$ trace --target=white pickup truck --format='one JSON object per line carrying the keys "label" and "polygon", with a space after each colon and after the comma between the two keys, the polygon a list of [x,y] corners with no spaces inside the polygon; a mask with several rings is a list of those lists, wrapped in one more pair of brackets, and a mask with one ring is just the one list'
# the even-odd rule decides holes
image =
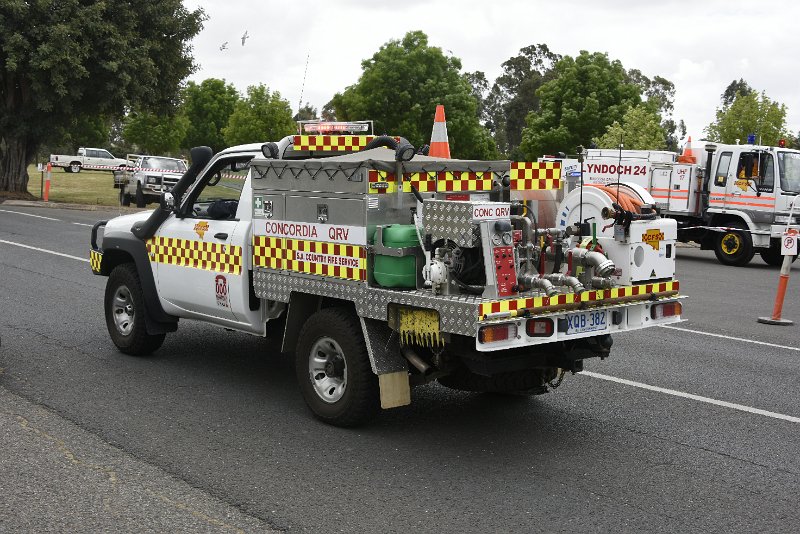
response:
{"label": "white pickup truck", "polygon": [[[410,404],[412,387],[436,380],[446,387],[470,391],[544,393],[558,386],[565,372],[581,372],[584,359],[610,356],[613,335],[681,321],[680,285],[674,278],[676,221],[658,218],[652,197],[640,187],[622,185],[615,195],[639,206],[634,214],[595,187],[563,192],[558,164],[455,160],[429,157],[401,138],[362,136],[296,136],[272,144],[232,147],[214,156],[206,146],[192,149],[192,165],[155,209],[96,223],[91,232],[91,267],[94,274],[109,276],[103,305],[110,338],[123,354],[142,355],[155,351],[183,318],[272,338],[275,352],[294,352],[298,384],[311,411],[325,422],[346,427],[363,422],[380,409]],[[239,173],[245,180],[233,199],[221,189],[221,171]]]}
{"label": "white pickup truck", "polygon": [[83,168],[95,170],[103,170],[114,171],[128,166],[128,160],[116,157],[107,150],[96,148],[86,148],[82,147],[77,150],[77,155],[63,155],[51,154],[49,160],[53,167],[63,167],[65,172],[72,173],[79,173]]}
{"label": "white pickup truck", "polygon": [[138,207],[145,207],[149,201],[157,201],[161,192],[169,192],[183,174],[187,170],[186,163],[181,159],[158,156],[127,154],[128,167],[114,171],[114,187],[120,189],[120,204],[128,207],[133,199]]}

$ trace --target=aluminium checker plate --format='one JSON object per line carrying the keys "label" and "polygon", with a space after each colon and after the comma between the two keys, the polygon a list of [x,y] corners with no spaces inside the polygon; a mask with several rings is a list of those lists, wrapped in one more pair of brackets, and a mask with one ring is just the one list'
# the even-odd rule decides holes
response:
{"label": "aluminium checker plate", "polygon": [[261,268],[255,268],[254,273],[254,289],[257,297],[287,303],[293,291],[350,301],[355,303],[357,314],[362,317],[386,321],[389,303],[437,310],[440,315],[440,327],[443,332],[470,336],[474,336],[477,328],[478,318],[477,312],[479,305],[484,299],[469,295],[435,296],[428,291],[416,290],[402,291],[369,287],[365,283],[327,279],[323,277]]}

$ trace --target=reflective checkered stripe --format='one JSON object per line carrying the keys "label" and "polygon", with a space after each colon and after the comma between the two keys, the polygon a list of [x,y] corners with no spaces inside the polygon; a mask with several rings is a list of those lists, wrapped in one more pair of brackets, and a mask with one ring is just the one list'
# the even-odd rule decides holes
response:
{"label": "reflective checkered stripe", "polygon": [[412,191],[411,186],[413,185],[420,192],[435,192],[437,184],[437,172],[418,172],[414,173],[403,173],[403,191],[409,193]]}
{"label": "reflective checkered stripe", "polygon": [[365,247],[352,245],[263,236],[253,236],[253,266],[304,273],[358,281],[366,280],[367,253]]}
{"label": "reflective checkered stripe", "polygon": [[531,190],[538,190],[561,189],[561,166],[560,162],[512,162],[510,170],[510,186],[512,190],[518,190],[522,191]]}
{"label": "reflective checkered stripe", "polygon": [[616,299],[635,296],[643,296],[655,293],[661,293],[679,290],[679,281],[619,287],[610,289],[585,291],[579,294],[571,293],[561,294],[550,297],[537,297],[518,299],[512,299],[482,303],[479,307],[479,318],[484,318],[487,314],[506,312],[511,312],[519,310],[528,310],[532,313],[536,313],[537,308],[560,306],[567,306],[572,304],[589,303],[595,302],[599,304],[606,299]]}
{"label": "reflective checkered stripe", "polygon": [[101,273],[103,253],[100,251],[92,249],[90,252],[90,263],[91,269],[93,273]]}
{"label": "reflective checkered stripe", "polygon": [[444,192],[481,191],[491,191],[492,185],[493,171],[479,172],[441,171],[437,173],[437,192]]}
{"label": "reflective checkered stripe", "polygon": [[369,192],[371,194],[382,194],[393,193],[397,191],[397,184],[395,174],[384,171],[369,170],[368,174]]}
{"label": "reflective checkered stripe", "polygon": [[[358,151],[364,148],[376,136],[366,135],[295,135],[293,140],[294,150],[315,151],[329,151],[352,152]],[[399,141],[399,138],[394,139]]]}
{"label": "reflective checkered stripe", "polygon": [[151,262],[160,263],[182,267],[187,267],[238,275],[242,270],[242,247],[224,244],[164,237],[154,237],[147,241],[146,245],[149,258]]}

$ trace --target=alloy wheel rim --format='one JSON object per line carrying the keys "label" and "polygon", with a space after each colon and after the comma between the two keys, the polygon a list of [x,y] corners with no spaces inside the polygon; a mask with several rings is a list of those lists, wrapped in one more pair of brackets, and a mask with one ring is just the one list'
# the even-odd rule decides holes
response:
{"label": "alloy wheel rim", "polygon": [[135,310],[130,290],[125,285],[121,285],[116,290],[113,297],[112,310],[115,325],[119,333],[125,336],[130,335],[134,326],[135,314]]}
{"label": "alloy wheel rim", "polygon": [[340,400],[345,393],[347,385],[347,369],[343,351],[338,343],[330,337],[322,337],[315,342],[309,354],[308,365],[309,376],[313,389],[320,399],[327,403],[334,403]]}

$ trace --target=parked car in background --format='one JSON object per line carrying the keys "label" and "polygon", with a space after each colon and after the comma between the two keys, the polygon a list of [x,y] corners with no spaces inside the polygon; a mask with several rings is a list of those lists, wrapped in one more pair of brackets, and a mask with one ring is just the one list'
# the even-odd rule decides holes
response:
{"label": "parked car in background", "polygon": [[187,169],[186,163],[182,159],[148,155],[128,154],[126,167],[114,172],[114,187],[120,189],[120,203],[124,206],[129,206],[133,200],[137,207],[145,207],[150,202],[158,201],[161,193],[170,191]]}
{"label": "parked car in background", "polygon": [[49,160],[53,167],[62,167],[66,173],[79,173],[83,168],[95,170],[101,170],[114,171],[119,169],[128,165],[127,159],[118,158],[105,149],[80,147],[75,155],[63,155],[51,154]]}

